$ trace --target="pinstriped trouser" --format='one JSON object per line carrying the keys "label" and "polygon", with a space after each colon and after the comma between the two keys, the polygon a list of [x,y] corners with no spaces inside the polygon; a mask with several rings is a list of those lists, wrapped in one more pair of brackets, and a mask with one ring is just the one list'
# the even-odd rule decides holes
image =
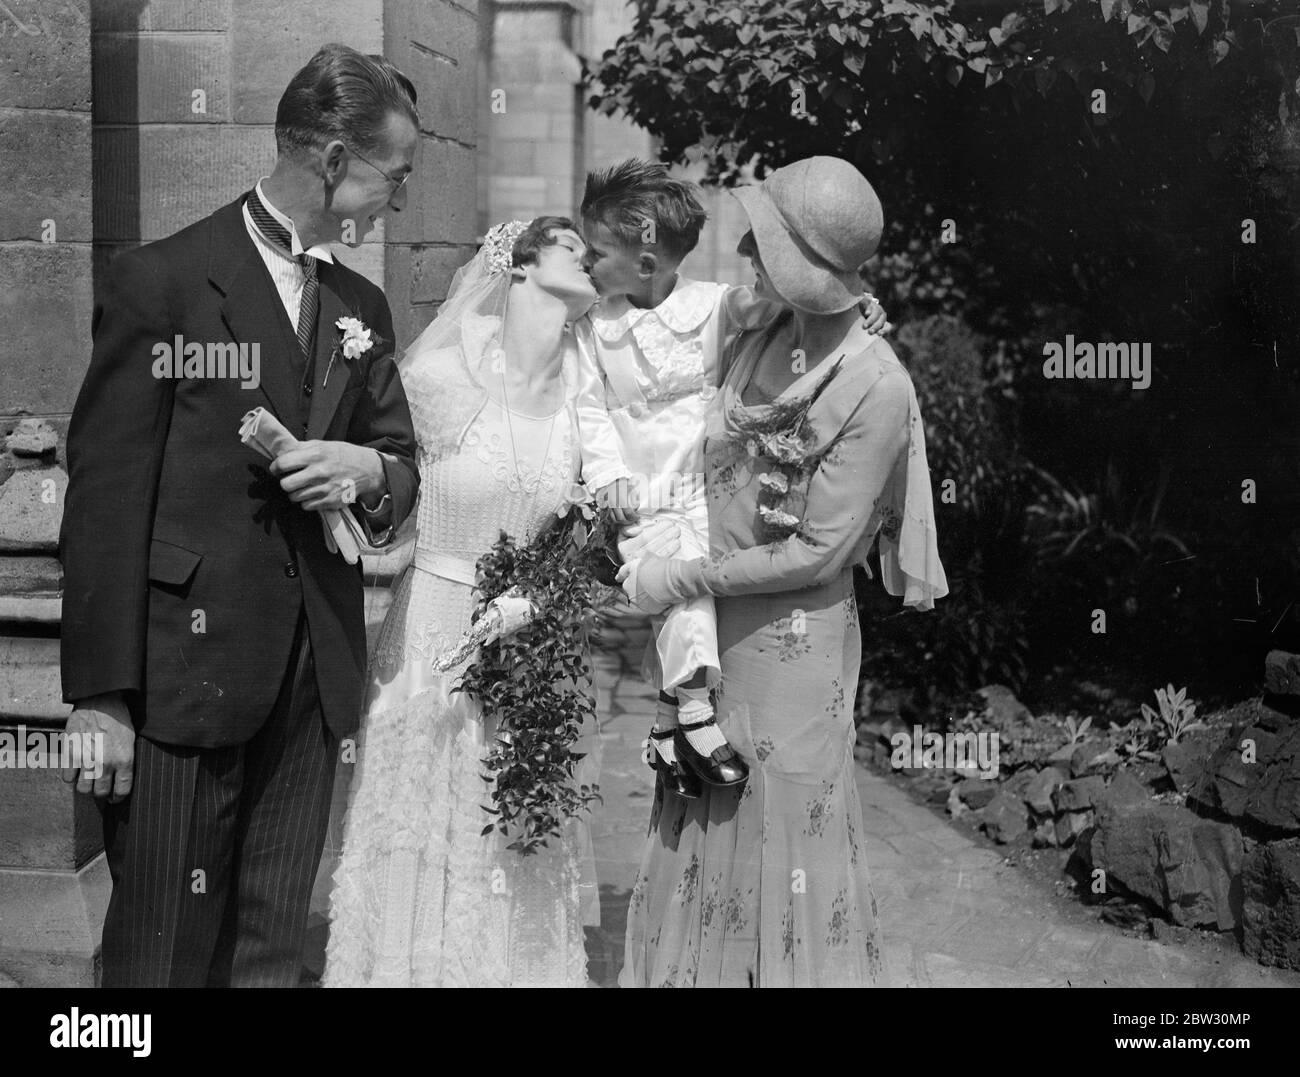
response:
{"label": "pinstriped trouser", "polygon": [[103,804],[105,845],[114,886],[103,932],[103,986],[295,986],[298,982],[311,892],[328,824],[338,741],[322,719],[305,619],[301,614],[289,666],[272,712],[260,731],[244,745],[211,749],[175,747],[137,737],[133,793],[122,805]]}

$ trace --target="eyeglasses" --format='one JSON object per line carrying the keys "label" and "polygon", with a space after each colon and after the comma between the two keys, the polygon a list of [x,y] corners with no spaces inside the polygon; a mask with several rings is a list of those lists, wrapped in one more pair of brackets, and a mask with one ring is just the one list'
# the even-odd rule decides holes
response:
{"label": "eyeglasses", "polygon": [[390,183],[395,185],[393,188],[393,194],[396,194],[405,185],[411,174],[409,170],[397,179],[389,175],[354,149],[349,146],[349,151],[377,172]]}

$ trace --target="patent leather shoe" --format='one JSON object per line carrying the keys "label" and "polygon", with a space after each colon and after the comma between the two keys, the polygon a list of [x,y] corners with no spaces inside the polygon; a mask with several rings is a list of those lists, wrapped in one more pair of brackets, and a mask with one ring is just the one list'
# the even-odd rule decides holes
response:
{"label": "patent leather shoe", "polygon": [[[688,770],[678,761],[671,764],[666,762],[651,743],[650,750],[651,768],[661,775],[667,787],[682,797],[688,799],[696,799],[702,794],[701,780],[693,773]],[[674,736],[674,729],[667,729],[659,732],[651,731],[650,736],[651,740],[665,740]]]}
{"label": "patent leather shoe", "polygon": [[[704,782],[712,785],[725,787],[743,784],[749,777],[748,766],[729,744],[725,744],[706,756],[697,751],[690,743],[680,725],[675,732],[674,741],[678,762]],[[717,723],[712,717],[697,725],[704,726]]]}

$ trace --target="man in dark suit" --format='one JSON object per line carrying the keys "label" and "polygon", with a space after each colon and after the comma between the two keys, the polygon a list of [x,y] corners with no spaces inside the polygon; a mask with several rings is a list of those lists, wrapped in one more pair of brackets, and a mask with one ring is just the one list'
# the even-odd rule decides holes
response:
{"label": "man in dark suit", "polygon": [[[124,254],[112,264],[94,311],[92,360],[74,410],[68,438],[69,483],[60,548],[65,570],[62,663],[64,698],[76,705],[67,730],[104,737],[103,773],[64,772],[100,801],[113,890],[103,936],[103,983],[115,985],[296,985],[310,894],[325,835],[340,739],[355,728],[361,709],[366,661],[362,572],[327,547],[318,508],[351,512],[378,546],[411,511],[419,484],[410,414],[394,362],[392,314],[380,289],[331,259],[330,242],[359,243],[381,213],[401,211],[419,135],[414,88],[389,62],[331,44],[291,80],[276,113],[277,164],[252,192],[175,235]],[[239,440],[240,418],[260,404],[301,441],[269,464]]]}

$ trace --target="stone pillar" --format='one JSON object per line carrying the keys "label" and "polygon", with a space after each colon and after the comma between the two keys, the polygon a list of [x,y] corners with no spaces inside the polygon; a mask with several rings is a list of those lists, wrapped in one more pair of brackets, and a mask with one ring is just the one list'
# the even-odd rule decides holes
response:
{"label": "stone pillar", "polygon": [[383,46],[385,54],[410,77],[417,87],[421,120],[421,148],[405,211],[389,222],[384,267],[387,292],[394,316],[398,345],[404,347],[428,325],[446,294],[453,272],[475,254],[477,222],[478,102],[480,83],[479,0],[390,0],[384,5]]}
{"label": "stone pillar", "polygon": [[543,214],[574,215],[580,202],[584,173],[584,116],[580,83],[581,64],[573,49],[585,5],[573,0],[503,0],[493,4],[491,51],[487,93],[479,103],[479,122],[484,138],[483,169],[487,177],[485,212],[479,228],[507,219],[528,219]]}
{"label": "stone pillar", "polygon": [[[54,556],[66,477],[57,448],[83,371],[92,307],[92,157],[91,14],[89,0],[11,0],[0,11],[0,181],[6,192],[0,211],[0,320],[7,327],[0,345],[0,663],[0,747],[14,747],[21,732],[56,730],[67,720],[59,685],[58,642],[61,572]],[[94,806],[77,803],[56,772],[0,769],[0,984],[60,985],[93,983],[99,933],[108,891]]]}

